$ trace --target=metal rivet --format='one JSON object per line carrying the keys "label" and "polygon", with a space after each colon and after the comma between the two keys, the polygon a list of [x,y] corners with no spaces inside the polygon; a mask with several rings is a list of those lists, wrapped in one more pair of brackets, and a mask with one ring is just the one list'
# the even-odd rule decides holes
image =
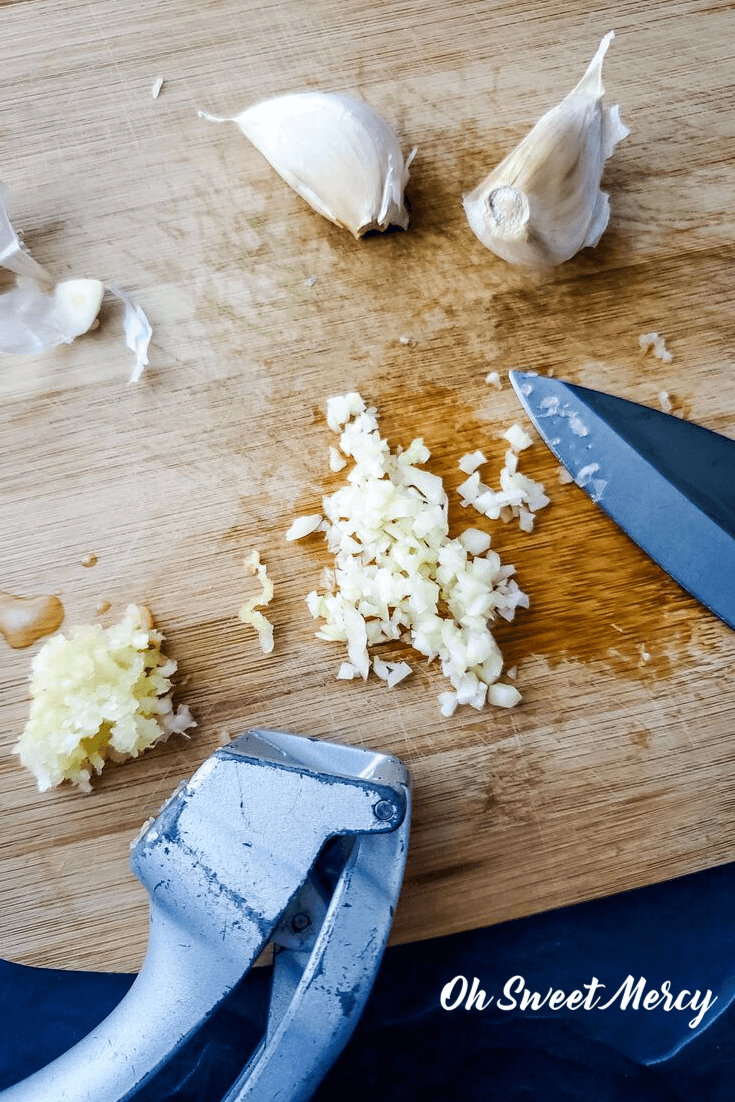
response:
{"label": "metal rivet", "polygon": [[293,916],[291,923],[292,930],[297,933],[303,932],[306,929],[311,925],[311,919],[309,915],[303,912],[300,912]]}
{"label": "metal rivet", "polygon": [[385,799],[380,799],[374,806],[374,813],[377,818],[383,821],[389,820],[397,816],[398,810],[394,804],[390,801]]}

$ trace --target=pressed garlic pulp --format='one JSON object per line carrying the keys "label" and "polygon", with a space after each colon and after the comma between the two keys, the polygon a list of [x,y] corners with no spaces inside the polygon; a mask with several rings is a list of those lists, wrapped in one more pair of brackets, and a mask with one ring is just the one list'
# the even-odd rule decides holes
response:
{"label": "pressed garlic pulp", "polygon": [[100,773],[107,759],[119,761],[132,757],[175,734],[196,725],[186,705],[173,709],[171,677],[178,665],[161,653],[162,635],[154,629],[149,610],[131,604],[120,622],[105,630],[99,625],[73,628],[69,637],[57,633],[39,650],[32,663],[30,720],[13,751],[36,778],[41,792],[68,780],[89,793],[93,773]]}
{"label": "pressed garlic pulp", "polygon": [[630,132],[620,121],[618,107],[603,107],[602,63],[615,33],[607,33],[581,81],[560,104],[545,114],[512,153],[462,200],[470,228],[486,247],[510,263],[543,269],[567,261],[583,248],[597,245],[609,221],[609,196],[599,188],[604,167],[616,144]]}
{"label": "pressed garlic pulp", "polygon": [[225,119],[198,112],[202,118],[217,122],[234,122],[283,179],[319,213],[335,224],[348,230],[357,238],[372,230],[386,230],[391,224],[407,229],[408,215],[403,196],[414,152],[405,161],[397,136],[390,126],[366,103],[345,95],[308,92],[284,95],[258,103],[232,118]]}
{"label": "pressed garlic pulp", "polygon": [[312,591],[306,600],[313,617],[322,621],[317,637],[347,644],[347,660],[339,666],[338,679],[367,678],[371,669],[391,687],[412,672],[407,662],[386,662],[370,654],[371,648],[389,641],[402,640],[430,659],[437,658],[452,690],[438,694],[442,715],[451,715],[460,703],[480,709],[487,703],[510,708],[521,699],[516,687],[499,682],[504,661],[490,628],[498,616],[511,620],[517,607],[526,607],[529,601],[513,579],[514,567],[502,565],[488,535],[471,529],[455,540],[448,535],[448,500],[441,478],[423,468],[431,454],[420,438],[394,454],[379,433],[376,409],[368,408],[359,394],[354,392],[328,400],[327,425],[340,435],[340,452],[355,462],[344,486],[323,499],[324,521],[314,515],[292,524],[287,537],[299,539],[321,528],[335,559],[333,568],[325,572],[322,592]]}
{"label": "pressed garlic pulp", "polygon": [[243,565],[247,574],[256,576],[261,588],[261,593],[248,599],[240,609],[239,617],[242,622],[255,628],[258,635],[260,645],[264,654],[270,654],[274,649],[273,625],[259,609],[268,605],[273,598],[274,590],[272,581],[268,575],[266,566],[261,562],[259,552],[255,549],[246,558]]}

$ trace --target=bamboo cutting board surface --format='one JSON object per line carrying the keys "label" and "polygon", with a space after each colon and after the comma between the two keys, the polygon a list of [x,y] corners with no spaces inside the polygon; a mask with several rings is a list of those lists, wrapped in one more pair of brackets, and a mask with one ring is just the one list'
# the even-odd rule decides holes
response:
{"label": "bamboo cutting board surface", "polygon": [[[2,177],[14,194],[10,213],[36,258],[59,276],[95,276],[132,292],[152,321],[151,365],[137,385],[126,385],[133,360],[122,344],[120,309],[106,299],[98,331],[44,357],[0,361],[0,590],[26,595],[56,593],[71,625],[119,618],[128,602],[147,602],[179,666],[178,699],[189,704],[199,727],[125,766],[109,765],[90,797],[66,788],[42,795],[10,752],[27,719],[31,649],[0,648],[0,954],[13,961],[56,967],[129,970],[139,967],[147,941],[147,897],[128,869],[128,847],[141,825],[225,738],[257,724],[393,752],[411,768],[415,804],[412,845],[393,937],[400,942],[475,927],[673,877],[735,858],[735,635],[652,564],[576,487],[558,484],[556,461],[540,442],[523,455],[522,469],[547,483],[552,500],[531,535],[466,514],[456,496],[461,455],[482,448],[491,482],[503,463],[502,431],[524,417],[506,379],[509,367],[547,372],[656,406],[665,389],[678,413],[735,436],[733,149],[732,85],[735,20],[730,3],[387,2],[300,0],[192,2],[18,0],[0,5]],[[334,681],[342,651],[319,640],[304,601],[330,559],[318,537],[290,546],[283,537],[295,514],[314,511],[341,479],[328,471],[325,398],[355,388],[380,410],[383,433],[395,447],[422,435],[451,494],[453,531],[484,525],[532,603],[496,635],[525,699],[514,711],[461,709],[442,720],[435,697],[447,687],[438,670],[417,657],[413,676],[399,687]],[[482,248],[465,223],[460,200],[578,80],[607,30],[617,33],[605,65],[605,86],[633,132],[606,166],[613,218],[599,247],[540,278],[512,268]],[[206,124],[196,110],[228,115],[268,95],[309,88],[362,96],[395,126],[405,150],[418,146],[408,191],[411,229],[356,241],[305,207],[234,127]],[[274,582],[275,651],[265,658],[237,611],[254,589],[241,564],[250,550],[259,549]],[[640,353],[638,336],[658,330],[674,355],[670,365]],[[505,380],[499,392],[484,382],[493,369]],[[157,100],[150,89],[159,74],[166,81]]]}

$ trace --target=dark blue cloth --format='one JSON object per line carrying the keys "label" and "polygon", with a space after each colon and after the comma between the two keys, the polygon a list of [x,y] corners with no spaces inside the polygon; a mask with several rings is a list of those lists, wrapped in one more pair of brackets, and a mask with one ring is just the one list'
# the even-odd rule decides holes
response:
{"label": "dark blue cloth", "polygon": [[[730,1102],[735,1099],[735,870],[729,865],[656,886],[480,930],[388,949],[359,1027],[314,1096],[314,1102],[426,1102],[477,1102],[495,1098],[510,1102]],[[130,987],[133,976],[58,972],[0,962],[0,1088],[8,1086],[63,1052],[104,1018]],[[258,969],[248,975],[199,1033],[139,1095],[140,1102],[218,1102],[259,1040],[267,1013],[269,969]],[[671,996],[688,1002],[695,991],[717,998],[695,1029],[689,1026],[698,1009],[623,1007],[621,989],[630,975],[633,988],[643,978],[644,994],[669,983]],[[594,979],[600,984],[596,1008],[520,1008],[520,987],[544,997],[550,989],[587,994]],[[476,980],[490,1003],[483,1009],[443,1009],[441,991],[457,977]],[[514,976],[515,1007],[503,989]],[[463,984],[457,979],[451,993],[459,996]]]}

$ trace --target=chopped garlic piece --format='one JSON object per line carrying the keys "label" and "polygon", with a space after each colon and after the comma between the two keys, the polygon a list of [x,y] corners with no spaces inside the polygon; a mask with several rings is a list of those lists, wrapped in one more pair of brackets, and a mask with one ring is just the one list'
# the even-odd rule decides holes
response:
{"label": "chopped garlic piece", "polygon": [[386,681],[388,688],[392,688],[411,674],[412,672],[411,666],[405,662],[386,662],[376,657],[372,662],[373,669],[377,676]]}
{"label": "chopped garlic piece", "polygon": [[507,440],[515,452],[524,450],[532,445],[533,441],[530,435],[518,424],[514,423],[503,435],[503,438]]}
{"label": "chopped garlic piece", "polygon": [[535,518],[534,514],[522,507],[519,507],[519,513],[518,517],[520,530],[527,532],[531,532],[534,526]]}
{"label": "chopped garlic piece", "polygon": [[339,428],[353,417],[365,410],[365,405],[360,395],[356,392],[351,392],[342,396],[334,396],[327,401],[327,424],[331,430],[337,432]]}
{"label": "chopped garlic piece", "polygon": [[347,462],[336,447],[330,445],[329,452],[329,462],[330,470],[336,473],[343,469],[345,467]]}
{"label": "chopped garlic piece", "polygon": [[296,541],[316,531],[322,522],[322,518],[320,514],[313,514],[296,518],[287,531],[284,538],[288,541]]}
{"label": "chopped garlic piece", "polygon": [[487,461],[485,456],[479,449],[474,452],[464,455],[459,462],[459,469],[464,473],[469,475],[473,473]]}
{"label": "chopped garlic piece", "polygon": [[[460,703],[481,709],[489,698],[488,687],[501,675],[503,660],[490,628],[497,618],[513,619],[517,607],[527,607],[528,599],[512,578],[513,566],[503,566],[497,553],[489,549],[490,537],[476,529],[468,529],[459,539],[448,538],[448,500],[441,478],[421,468],[431,455],[422,440],[416,439],[403,451],[392,452],[379,432],[376,412],[355,393],[328,400],[328,422],[339,435],[341,452],[355,460],[344,485],[323,499],[323,532],[336,562],[322,591],[313,591],[305,598],[311,615],[321,622],[317,637],[346,645],[348,660],[339,667],[338,679],[367,678],[371,669],[391,687],[411,673],[409,663],[391,663],[370,655],[371,647],[400,638],[431,660],[437,658],[454,691],[440,698],[441,713],[449,716]],[[474,471],[467,481],[477,491],[480,476]]]}
{"label": "chopped garlic piece", "polygon": [[496,390],[502,390],[502,384],[499,373],[496,371],[488,373],[485,379],[486,384],[493,386]]}
{"label": "chopped garlic piece", "polygon": [[486,533],[478,529],[472,528],[468,528],[458,537],[464,549],[474,556],[479,556],[488,550],[491,544],[491,537]]}
{"label": "chopped garlic piece", "polygon": [[447,718],[453,715],[458,705],[457,694],[454,692],[443,692],[438,695],[438,700],[440,704],[440,712],[442,716]]}
{"label": "chopped garlic piece", "polygon": [[247,573],[251,575],[257,575],[262,590],[261,594],[246,601],[240,610],[239,617],[242,622],[253,627],[258,634],[261,647],[264,654],[272,653],[274,647],[273,626],[269,620],[257,609],[267,606],[273,598],[274,589],[272,581],[268,575],[265,565],[261,563],[259,552],[254,550],[244,559],[244,566]]}
{"label": "chopped garlic piece", "polygon": [[152,86],[151,90],[152,98],[157,99],[160,93],[164,83],[164,79],[162,76],[158,76],[155,80]]}
{"label": "chopped garlic piece", "polygon": [[479,473],[475,471],[462,483],[457,488],[457,492],[463,500],[463,504],[475,501],[481,490],[481,485]]}
{"label": "chopped garlic piece", "polygon": [[593,462],[581,467],[574,480],[578,486],[584,488],[591,482],[593,477],[599,470],[599,463]]}
{"label": "chopped garlic piece", "polygon": [[14,750],[23,764],[35,774],[41,792],[68,780],[85,792],[91,791],[91,776],[100,773],[107,759],[120,761],[138,754],[177,733],[182,733],[196,725],[186,705],[173,710],[171,678],[178,664],[161,653],[162,635],[155,629],[148,609],[130,604],[121,622],[105,630],[99,625],[73,628],[69,637],[57,633],[40,650],[32,662],[31,693],[32,698],[29,721]]}
{"label": "chopped garlic piece", "polygon": [[652,332],[643,334],[639,337],[639,346],[644,353],[652,351],[654,356],[665,363],[671,363],[673,359],[673,354],[666,347],[665,340],[656,332]]}
{"label": "chopped garlic piece", "polygon": [[[500,489],[495,491],[480,481],[479,474],[476,470],[457,488],[463,507],[472,506],[476,511],[492,520],[500,519],[507,522],[514,518],[518,520],[520,529],[527,532],[533,531],[536,512],[550,503],[543,484],[521,473],[518,468],[518,452],[530,446],[533,442],[530,436],[518,425],[514,424],[502,435],[511,446],[505,455],[505,464],[500,473]],[[464,472],[471,464],[467,456],[459,463]]]}
{"label": "chopped garlic piece", "polygon": [[497,682],[488,687],[488,701],[494,705],[500,707],[508,708],[513,707],[521,700],[521,696],[515,686],[499,683]]}

